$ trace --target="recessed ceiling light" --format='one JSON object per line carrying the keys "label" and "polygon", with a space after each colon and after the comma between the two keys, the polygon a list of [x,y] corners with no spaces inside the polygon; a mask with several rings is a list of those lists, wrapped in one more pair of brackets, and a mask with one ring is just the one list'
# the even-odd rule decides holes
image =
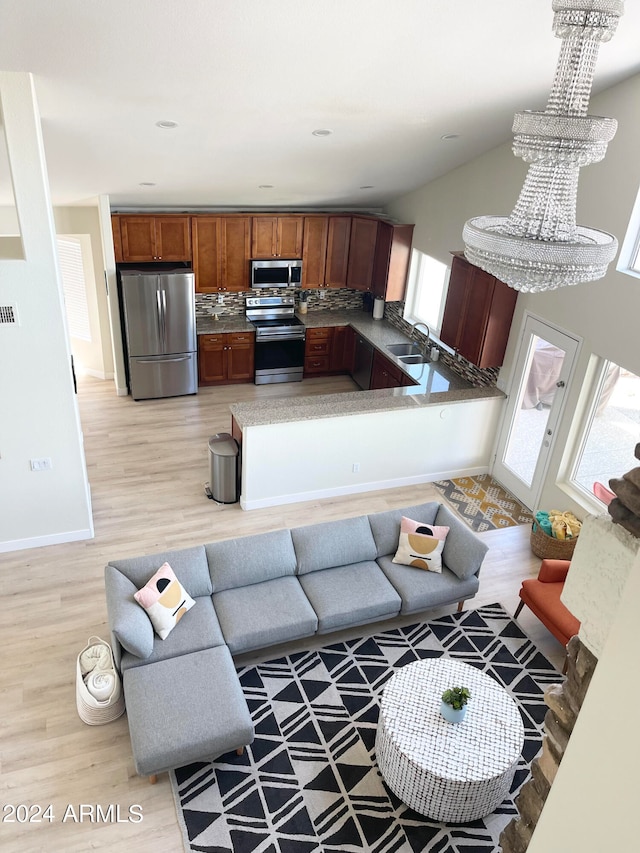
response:
{"label": "recessed ceiling light", "polygon": [[273,185],[267,184],[261,184],[263,185],[259,185],[258,188],[263,189],[268,189],[273,188]]}
{"label": "recessed ceiling light", "polygon": [[174,121],[170,120],[161,120],[156,122],[156,126],[163,129],[172,129],[178,127],[178,123]]}
{"label": "recessed ceiling light", "polygon": [[362,190],[373,189],[374,187],[374,185],[364,185],[359,187]]}
{"label": "recessed ceiling light", "polygon": [[154,182],[141,182],[140,181],[139,186],[144,187],[151,187],[156,186],[156,183]]}
{"label": "recessed ceiling light", "polygon": [[325,137],[330,135],[334,132],[333,131],[329,129],[317,129],[313,131],[312,130],[312,135],[320,137]]}
{"label": "recessed ceiling light", "polygon": [[457,139],[459,138],[460,134],[454,133],[446,133],[440,137],[442,141],[447,141]]}

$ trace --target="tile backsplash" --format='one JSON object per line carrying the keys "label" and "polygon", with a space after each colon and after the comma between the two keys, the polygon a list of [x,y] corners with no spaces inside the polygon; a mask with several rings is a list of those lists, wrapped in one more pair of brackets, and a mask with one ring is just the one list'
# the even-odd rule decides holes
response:
{"label": "tile backsplash", "polygon": [[[247,297],[259,295],[264,296],[279,296],[284,294],[284,290],[276,288],[271,289],[267,288],[258,292],[254,290],[245,292],[223,294],[223,304],[218,304],[218,294],[196,293],[196,316],[201,317],[211,316],[216,313],[221,317],[243,315],[245,311],[245,301]],[[363,292],[341,288],[336,290],[330,289],[324,290],[325,297],[321,299],[319,290],[303,291],[308,294],[308,311],[343,310],[358,310],[363,308]],[[287,290],[285,295],[295,295],[297,307],[300,290]]]}

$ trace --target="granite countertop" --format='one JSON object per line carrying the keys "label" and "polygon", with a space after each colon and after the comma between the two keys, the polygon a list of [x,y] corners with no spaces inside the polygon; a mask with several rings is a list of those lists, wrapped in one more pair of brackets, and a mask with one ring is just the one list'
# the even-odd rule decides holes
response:
{"label": "granite countertop", "polygon": [[245,319],[244,315],[222,315],[218,320],[213,316],[204,317],[200,316],[196,317],[196,329],[197,335],[236,332],[255,332],[255,327]]}
{"label": "granite countertop", "polygon": [[[504,393],[494,387],[475,387],[440,362],[417,365],[407,365],[392,355],[387,349],[388,344],[407,343],[408,337],[385,320],[373,320],[372,316],[358,310],[332,310],[297,314],[307,328],[350,325],[386,357],[398,365],[400,369],[414,380],[414,385],[396,388],[301,397],[273,398],[233,404],[229,408],[239,428],[280,423],[411,408],[429,405],[446,405],[480,399],[504,398]],[[207,331],[228,331],[221,320],[209,323],[216,328]]]}

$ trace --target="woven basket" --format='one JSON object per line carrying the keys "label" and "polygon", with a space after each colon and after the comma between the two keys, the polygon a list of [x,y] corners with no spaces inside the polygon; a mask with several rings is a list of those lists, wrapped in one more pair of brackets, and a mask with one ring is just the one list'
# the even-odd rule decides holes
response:
{"label": "woven basket", "polygon": [[571,560],[578,537],[563,540],[552,537],[545,533],[535,521],[532,526],[531,535],[530,539],[532,552],[542,559],[558,559]]}
{"label": "woven basket", "polygon": [[[98,637],[93,636],[88,639],[88,644],[77,657],[76,668],[76,703],[79,716],[87,725],[102,725],[118,718],[124,713],[125,706],[120,677],[116,670],[110,645]],[[110,663],[109,668],[100,670],[100,674],[108,677],[112,683],[112,687],[104,699],[98,699],[88,690],[85,681],[80,661],[83,652],[92,650],[96,646],[105,648],[108,652]]]}

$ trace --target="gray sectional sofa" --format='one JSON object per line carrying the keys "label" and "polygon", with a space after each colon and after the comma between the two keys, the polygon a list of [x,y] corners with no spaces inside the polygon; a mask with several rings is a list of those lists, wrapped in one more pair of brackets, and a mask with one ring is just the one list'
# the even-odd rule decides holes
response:
{"label": "gray sectional sofa", "polygon": [[[232,655],[446,605],[471,599],[479,587],[478,574],[488,547],[442,503],[431,502],[390,511],[216,542],[197,547],[108,562],[105,571],[106,595],[114,658],[122,676],[136,772],[155,781],[156,773],[199,760],[210,759],[235,749],[239,751],[254,738],[252,722],[235,671]],[[148,615],[132,597],[166,560],[195,603],[164,641],[155,635]],[[394,563],[402,515],[427,525],[449,526],[442,556],[441,574]]]}

